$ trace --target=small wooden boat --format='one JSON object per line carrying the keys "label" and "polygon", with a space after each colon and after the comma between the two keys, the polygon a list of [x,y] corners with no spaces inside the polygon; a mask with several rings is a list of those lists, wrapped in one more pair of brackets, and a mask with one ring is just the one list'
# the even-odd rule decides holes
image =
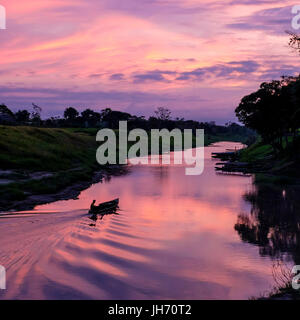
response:
{"label": "small wooden boat", "polygon": [[108,211],[115,211],[118,207],[119,203],[119,199],[115,199],[113,200],[99,204],[98,206],[94,205],[95,201],[96,200],[94,200],[90,210],[89,213],[92,214],[102,214]]}

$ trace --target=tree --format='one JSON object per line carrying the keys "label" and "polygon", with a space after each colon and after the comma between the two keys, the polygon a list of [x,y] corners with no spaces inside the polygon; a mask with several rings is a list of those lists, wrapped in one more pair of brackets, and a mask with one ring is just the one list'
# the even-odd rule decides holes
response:
{"label": "tree", "polygon": [[107,123],[110,128],[117,128],[119,125],[119,121],[128,121],[134,118],[133,117],[131,114],[125,112],[119,111],[114,111],[109,108],[108,108],[101,110],[101,120]]}
{"label": "tree", "polygon": [[15,122],[15,117],[13,113],[6,105],[2,104],[0,106],[0,122],[4,124],[11,124]]}
{"label": "tree", "polygon": [[87,127],[94,127],[98,125],[96,124],[100,121],[101,117],[101,114],[90,109],[87,109],[82,112],[81,113],[82,120],[84,121],[84,125]]}
{"label": "tree", "polygon": [[110,115],[112,113],[112,109],[110,108],[106,108],[102,110],[101,111],[101,120],[103,121],[107,121],[107,119]]}
{"label": "tree", "polygon": [[171,112],[168,108],[162,107],[158,107],[154,112],[157,119],[164,121],[171,120]]}
{"label": "tree", "polygon": [[100,119],[100,113],[94,111],[90,109],[88,109],[84,110],[81,114],[81,115],[84,120],[88,120],[95,119],[95,118]]}
{"label": "tree", "polygon": [[300,54],[300,36],[294,33],[287,32],[290,36],[289,42],[289,46],[298,53]]}
{"label": "tree", "polygon": [[290,77],[282,77],[282,80],[274,80],[269,83],[262,83],[259,90],[243,98],[235,111],[238,119],[248,127],[258,132],[262,137],[264,141],[271,144],[275,151],[283,151],[283,138],[285,137],[285,144],[288,145],[288,137],[292,132],[295,138],[300,124],[299,96],[300,92],[300,88],[299,84],[300,78]]}
{"label": "tree", "polygon": [[0,107],[0,114],[4,114],[8,115],[13,116],[13,112],[4,104],[1,104]]}
{"label": "tree", "polygon": [[15,113],[15,117],[17,121],[17,122],[24,123],[29,122],[30,120],[30,113],[26,110],[20,110]]}
{"label": "tree", "polygon": [[40,124],[41,122],[41,116],[42,108],[37,105],[33,103],[32,102],[33,110],[31,114],[31,120],[35,123]]}
{"label": "tree", "polygon": [[72,107],[69,107],[65,109],[64,114],[64,118],[67,120],[71,120],[71,121],[76,119],[79,115],[79,113],[76,109]]}
{"label": "tree", "polygon": [[275,150],[282,150],[282,144],[277,142],[277,138],[281,139],[283,132],[283,125],[282,120],[283,118],[281,100],[280,102],[281,81],[273,81],[270,83],[262,83],[259,90],[249,95],[242,98],[241,102],[235,111],[238,119],[248,127],[257,131],[261,135],[265,142],[272,144]]}

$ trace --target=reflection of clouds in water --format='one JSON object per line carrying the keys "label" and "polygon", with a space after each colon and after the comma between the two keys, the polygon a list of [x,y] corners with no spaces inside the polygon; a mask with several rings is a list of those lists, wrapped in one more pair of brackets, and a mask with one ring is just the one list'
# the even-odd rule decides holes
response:
{"label": "reflection of clouds in water", "polygon": [[[32,258],[18,264],[18,269],[26,270],[19,278],[21,282],[8,293],[12,296],[24,297],[23,292],[28,292],[27,297],[70,297],[106,299],[142,298],[175,299],[246,298],[260,293],[272,283],[271,268],[271,261],[260,256],[255,247],[244,243],[237,235],[233,228],[236,223],[238,213],[248,207],[242,197],[251,182],[251,178],[223,176],[215,174],[214,163],[209,156],[211,152],[220,151],[221,147],[206,147],[206,161],[204,173],[200,176],[185,176],[184,166],[131,166],[129,174],[122,176],[113,176],[110,181],[96,184],[81,193],[77,200],[63,201],[37,207],[35,213],[53,211],[54,215],[39,215],[37,224],[30,224],[20,219],[11,227],[0,225],[1,238],[5,238],[8,244],[6,256],[17,261],[26,251],[26,257]],[[90,220],[87,211],[93,199],[102,202],[120,197],[120,215],[105,216],[101,221]],[[27,242],[22,243],[23,251],[17,240],[23,238],[25,233]],[[233,144],[225,143],[223,148],[230,148]],[[34,283],[34,287],[29,283],[28,279]],[[45,249],[37,251],[38,246]]]}

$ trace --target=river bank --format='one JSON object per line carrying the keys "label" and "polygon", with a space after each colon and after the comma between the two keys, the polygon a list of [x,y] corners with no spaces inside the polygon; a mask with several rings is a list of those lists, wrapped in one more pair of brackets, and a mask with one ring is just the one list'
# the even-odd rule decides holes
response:
{"label": "river bank", "polygon": [[[260,246],[260,251],[270,252],[273,256],[278,248],[284,252],[292,252],[294,247],[297,247],[297,239],[299,232],[298,228],[299,214],[299,201],[295,201],[295,195],[299,194],[300,186],[300,175],[298,155],[288,152],[284,155],[274,155],[271,146],[259,142],[247,148],[236,151],[232,151],[220,153],[214,153],[213,157],[222,160],[216,163],[218,171],[230,173],[241,173],[245,175],[250,174],[253,176],[253,182],[256,187],[256,192],[246,194],[245,199],[252,204],[254,220],[256,221],[251,224],[249,221],[241,227],[235,228],[250,242]],[[276,284],[273,289],[253,299],[258,300],[300,300],[300,295],[299,290],[292,289],[292,282],[291,267],[280,266],[273,273],[274,279]],[[271,236],[275,229],[276,235]],[[295,256],[295,265],[297,260],[297,256]],[[289,235],[289,240],[284,240]],[[270,239],[266,234],[270,234]]]}
{"label": "river bank", "polygon": [[[0,211],[30,209],[39,204],[47,203],[61,199],[71,199],[77,196],[80,191],[108,176],[123,173],[125,170],[124,166],[115,165],[111,166],[100,166],[96,161],[95,153],[98,146],[95,137],[98,129],[94,128],[88,129],[75,129],[69,128],[65,129],[26,127],[0,126],[0,148],[2,152],[0,156]],[[233,139],[237,141],[246,139],[242,136],[214,135],[206,135],[205,140],[205,146],[214,142]]]}
{"label": "river bank", "polygon": [[261,142],[257,142],[249,147],[235,152],[235,151],[219,153],[213,154],[213,157],[222,161],[217,163],[216,164],[216,170],[224,172],[238,172],[246,174],[255,174],[255,182],[259,183],[282,184],[299,185],[300,181],[299,158],[297,154],[288,152],[284,155],[275,155],[271,146]]}
{"label": "river bank", "polygon": [[113,166],[108,166],[104,168],[93,173],[92,177],[85,181],[81,181],[73,184],[53,193],[31,194],[27,196],[24,200],[14,200],[10,202],[6,202],[2,207],[0,205],[0,211],[11,211],[30,210],[34,209],[35,206],[49,203],[61,200],[77,199],[80,193],[92,185],[96,183],[100,183],[114,176],[126,174],[129,169],[124,166],[115,165]]}
{"label": "river bank", "polygon": [[0,211],[11,210],[27,210],[32,209],[35,205],[47,203],[59,200],[76,198],[81,191],[87,188],[94,183],[99,182],[113,175],[123,174],[126,170],[123,166],[118,165],[110,166],[99,166],[96,161],[95,156],[95,151],[97,147],[95,139],[94,132],[90,130],[62,129],[53,129],[26,127],[22,127],[0,126],[0,147],[3,151],[0,155]]}

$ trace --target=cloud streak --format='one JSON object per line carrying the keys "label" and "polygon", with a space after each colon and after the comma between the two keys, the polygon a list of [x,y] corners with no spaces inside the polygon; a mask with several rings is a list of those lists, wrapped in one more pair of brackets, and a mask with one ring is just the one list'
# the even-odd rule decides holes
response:
{"label": "cloud streak", "polygon": [[293,16],[291,12],[292,6],[286,6],[282,7],[271,8],[267,9],[258,11],[251,15],[246,17],[236,19],[237,21],[233,23],[228,24],[227,27],[239,30],[246,31],[261,30],[259,31],[282,35],[286,30],[291,30],[291,23]]}
{"label": "cloud streak", "polygon": [[284,31],[290,26],[292,1],[254,0],[128,0],[124,1],[114,0],[29,0],[16,4],[6,0],[0,0],[8,12],[7,31],[0,30],[1,55],[0,66],[0,99],[15,110],[30,105],[32,101],[42,104],[47,115],[56,114],[67,106],[109,106],[127,110],[134,110],[140,114],[146,114],[159,105],[166,105],[179,115],[191,114],[194,118],[208,117],[210,110],[219,110],[211,116],[222,122],[234,119],[234,108],[242,96],[256,89],[260,82],[277,78],[284,74],[295,74],[298,70],[299,58],[288,50]]}

